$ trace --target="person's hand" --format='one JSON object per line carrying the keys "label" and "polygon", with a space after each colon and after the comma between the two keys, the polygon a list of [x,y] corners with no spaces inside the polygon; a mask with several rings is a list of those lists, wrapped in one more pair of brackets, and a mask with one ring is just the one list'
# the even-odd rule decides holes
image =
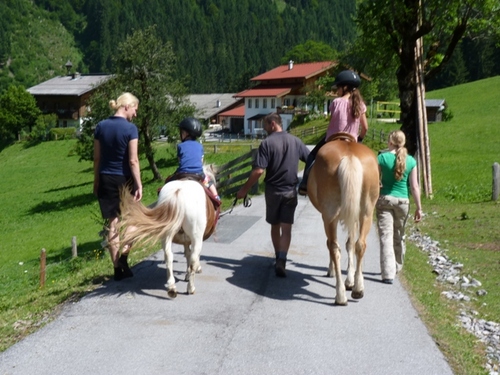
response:
{"label": "person's hand", "polygon": [[414,217],[414,221],[416,222],[420,222],[422,218],[422,210],[417,209],[415,212]]}
{"label": "person's hand", "polygon": [[142,186],[141,186],[136,189],[134,194],[134,198],[136,201],[140,201],[142,198]]}
{"label": "person's hand", "polygon": [[242,188],[236,193],[236,197],[237,201],[239,199],[243,199],[247,194],[246,190]]}

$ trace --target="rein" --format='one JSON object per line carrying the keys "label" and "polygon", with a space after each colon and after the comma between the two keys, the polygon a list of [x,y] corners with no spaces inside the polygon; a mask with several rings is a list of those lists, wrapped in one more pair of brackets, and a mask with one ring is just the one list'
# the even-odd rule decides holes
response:
{"label": "rein", "polygon": [[[230,209],[227,210],[220,214],[219,217],[221,217],[227,214],[231,214],[233,210],[237,203],[237,198],[235,198]],[[243,199],[243,206],[246,208],[250,207],[252,204],[251,198],[246,195],[245,196]]]}

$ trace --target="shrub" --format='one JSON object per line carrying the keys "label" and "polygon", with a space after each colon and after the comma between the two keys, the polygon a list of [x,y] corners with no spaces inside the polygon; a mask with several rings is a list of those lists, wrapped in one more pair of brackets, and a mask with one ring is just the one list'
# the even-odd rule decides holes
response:
{"label": "shrub", "polygon": [[76,135],[76,128],[74,127],[68,127],[64,128],[54,128],[50,129],[51,139],[56,140],[64,140],[74,138]]}

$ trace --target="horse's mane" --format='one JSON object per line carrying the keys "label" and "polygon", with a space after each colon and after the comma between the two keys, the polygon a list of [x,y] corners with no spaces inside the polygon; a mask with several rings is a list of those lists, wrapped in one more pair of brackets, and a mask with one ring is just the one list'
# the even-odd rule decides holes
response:
{"label": "horse's mane", "polygon": [[214,164],[204,164],[203,166],[203,170],[205,174],[211,181],[215,182],[215,174],[216,172]]}

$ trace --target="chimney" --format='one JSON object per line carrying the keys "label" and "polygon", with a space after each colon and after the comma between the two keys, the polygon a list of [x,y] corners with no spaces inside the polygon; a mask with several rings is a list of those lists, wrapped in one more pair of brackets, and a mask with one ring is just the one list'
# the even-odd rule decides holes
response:
{"label": "chimney", "polygon": [[221,107],[221,102],[222,101],[218,100],[216,102],[216,107],[219,108]]}
{"label": "chimney", "polygon": [[288,70],[292,70],[293,68],[293,64],[294,64],[293,60],[290,60],[288,66]]}
{"label": "chimney", "polygon": [[65,65],[65,66],[67,70],[67,75],[70,75],[70,71],[73,65],[72,64],[70,60],[68,60]]}

